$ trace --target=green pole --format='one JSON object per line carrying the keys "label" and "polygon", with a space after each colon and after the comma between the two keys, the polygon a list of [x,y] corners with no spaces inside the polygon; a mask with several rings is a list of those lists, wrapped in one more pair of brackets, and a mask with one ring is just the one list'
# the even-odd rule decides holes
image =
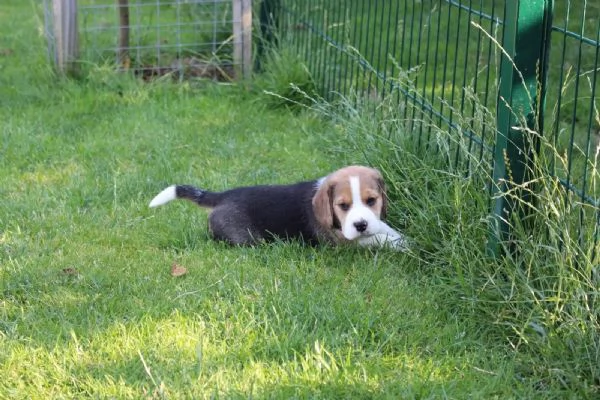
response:
{"label": "green pole", "polygon": [[[524,126],[542,135],[543,129],[543,110],[545,98],[548,57],[553,4],[553,0],[508,0],[505,5],[504,29],[502,43],[503,49],[501,59],[497,108],[497,132],[494,159],[493,182],[493,222],[488,248],[492,255],[498,255],[500,251],[500,242],[510,241],[511,237],[510,227],[515,218],[523,220],[527,218],[528,212],[527,204],[532,204],[531,192],[519,189],[523,183],[531,179],[533,169],[532,164],[539,149],[539,141],[523,130]],[[505,194],[511,190],[511,197]]]}
{"label": "green pole", "polygon": [[257,46],[257,54],[255,58],[254,70],[258,72],[262,72],[263,62],[267,52],[271,47],[277,47],[277,38],[279,26],[279,21],[281,9],[281,0],[261,0],[259,8],[259,13],[260,35]]}

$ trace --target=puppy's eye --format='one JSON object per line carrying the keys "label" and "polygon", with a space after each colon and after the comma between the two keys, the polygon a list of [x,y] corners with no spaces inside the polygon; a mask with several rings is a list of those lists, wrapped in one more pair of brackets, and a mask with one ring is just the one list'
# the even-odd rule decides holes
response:
{"label": "puppy's eye", "polygon": [[348,211],[350,207],[351,206],[347,203],[342,203],[338,204],[339,208],[344,211]]}
{"label": "puppy's eye", "polygon": [[371,207],[375,205],[377,199],[373,197],[369,197],[368,199],[367,197],[366,204],[367,206]]}

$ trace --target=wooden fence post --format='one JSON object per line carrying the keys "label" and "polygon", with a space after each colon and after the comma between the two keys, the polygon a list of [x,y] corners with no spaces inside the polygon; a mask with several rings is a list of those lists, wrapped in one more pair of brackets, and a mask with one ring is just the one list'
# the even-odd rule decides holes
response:
{"label": "wooden fence post", "polygon": [[56,45],[55,50],[55,60],[57,72],[70,75],[78,73],[78,67],[76,63],[79,55],[78,24],[77,26],[77,0],[53,0],[53,32]]}
{"label": "wooden fence post", "polygon": [[249,78],[252,70],[252,0],[232,0],[233,14],[233,23],[234,65],[236,73],[236,78]]}
{"label": "wooden fence post", "polygon": [[129,45],[130,19],[129,16],[129,0],[117,0],[119,17],[119,34],[117,56],[117,62],[120,67],[126,70],[130,68]]}

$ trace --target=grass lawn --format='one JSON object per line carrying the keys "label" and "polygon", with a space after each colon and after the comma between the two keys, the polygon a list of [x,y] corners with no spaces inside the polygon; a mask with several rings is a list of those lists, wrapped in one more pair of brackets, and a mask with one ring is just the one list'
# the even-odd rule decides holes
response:
{"label": "grass lawn", "polygon": [[[57,80],[47,67],[39,3],[7,0],[0,5],[0,355],[0,399],[85,398],[522,398],[598,394],[593,378],[560,373],[527,345],[507,339],[502,313],[513,315],[511,307],[494,306],[501,311],[497,318],[475,310],[477,284],[460,277],[474,292],[464,291],[448,277],[482,264],[493,270],[498,265],[466,250],[471,245],[482,247],[481,231],[471,232],[464,225],[471,216],[481,228],[477,212],[469,213],[459,181],[419,164],[405,184],[423,192],[411,205],[422,210],[407,229],[419,244],[428,247],[429,254],[323,247],[309,248],[297,243],[277,243],[250,248],[231,247],[208,239],[205,212],[185,202],[150,210],[148,200],[170,183],[189,183],[213,189],[261,183],[282,183],[318,177],[348,162],[367,162],[362,152],[344,151],[346,135],[338,126],[311,113],[267,109],[256,91],[234,86],[162,82],[147,84],[94,65],[81,81]],[[402,181],[391,180],[395,203],[392,225],[400,226]],[[169,269],[175,263],[188,269],[184,276],[172,277]],[[419,181],[434,176],[437,182]],[[405,165],[418,165],[413,157]]]}

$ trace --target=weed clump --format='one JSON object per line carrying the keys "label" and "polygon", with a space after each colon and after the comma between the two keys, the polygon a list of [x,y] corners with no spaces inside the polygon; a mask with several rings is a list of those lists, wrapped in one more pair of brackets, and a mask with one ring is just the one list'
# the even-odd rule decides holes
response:
{"label": "weed clump", "polygon": [[266,105],[271,108],[283,108],[292,110],[301,109],[312,105],[317,94],[317,90],[316,85],[311,74],[299,55],[291,50],[291,47],[282,46],[281,49],[267,49],[261,71],[256,77],[254,84]]}

